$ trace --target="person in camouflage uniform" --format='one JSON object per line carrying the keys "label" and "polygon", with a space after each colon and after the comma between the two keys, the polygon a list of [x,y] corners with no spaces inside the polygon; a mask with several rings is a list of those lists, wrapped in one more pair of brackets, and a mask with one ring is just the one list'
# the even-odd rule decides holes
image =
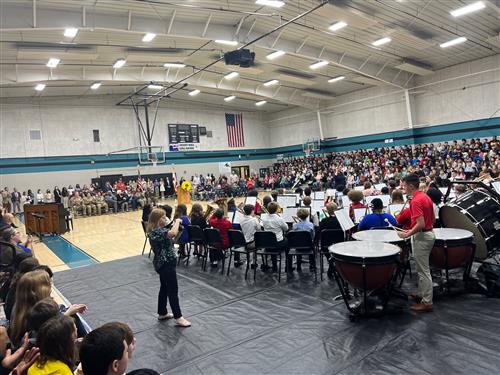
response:
{"label": "person in camouflage uniform", "polygon": [[100,192],[96,193],[93,198],[93,203],[94,203],[96,207],[97,215],[101,215],[104,213],[108,213],[109,208],[108,205],[104,199],[104,198]]}
{"label": "person in camouflage uniform", "polygon": [[75,192],[73,196],[69,199],[70,206],[75,216],[78,215],[84,215],[86,212],[86,208],[85,208],[83,200],[78,192]]}
{"label": "person in camouflage uniform", "polygon": [[95,215],[96,213],[97,208],[93,201],[92,194],[91,196],[90,192],[88,192],[84,195],[83,200],[87,216]]}

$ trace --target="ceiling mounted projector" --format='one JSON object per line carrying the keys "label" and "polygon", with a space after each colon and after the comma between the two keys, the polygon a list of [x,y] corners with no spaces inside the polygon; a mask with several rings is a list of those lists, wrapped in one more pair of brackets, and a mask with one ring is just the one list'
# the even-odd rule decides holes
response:
{"label": "ceiling mounted projector", "polygon": [[238,49],[240,50],[231,51],[224,54],[224,60],[226,65],[238,65],[243,68],[249,67],[254,65],[255,53],[247,49]]}

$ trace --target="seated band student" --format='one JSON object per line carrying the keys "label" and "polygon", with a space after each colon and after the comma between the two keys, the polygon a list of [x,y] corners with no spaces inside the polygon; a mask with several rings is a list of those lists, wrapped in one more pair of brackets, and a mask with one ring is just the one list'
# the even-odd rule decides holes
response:
{"label": "seated band student", "polygon": [[[251,190],[249,190],[247,194],[248,197],[254,197],[258,198],[258,191],[255,189]],[[257,198],[255,205],[255,210],[256,214],[260,214],[261,212],[261,206]]]}
{"label": "seated band student", "polygon": [[182,231],[178,240],[179,249],[178,254],[183,257],[187,256],[186,248],[186,244],[188,241],[188,232],[187,227],[191,224],[187,215],[187,208],[185,204],[179,204],[176,208],[174,215],[174,220],[181,219]]}
{"label": "seated band student", "polygon": [[[214,213],[210,219],[209,223],[211,227],[219,230],[220,235],[222,242],[221,249],[226,249],[230,247],[228,233],[229,229],[232,229],[232,223],[224,217],[224,211],[219,208]],[[221,260],[224,255],[222,251],[211,251],[210,256],[211,267],[217,267],[218,261]]]}
{"label": "seated band student", "polygon": [[[308,231],[311,235],[312,240],[314,241],[315,235],[315,231],[314,226],[309,220],[310,216],[309,215],[310,211],[305,208],[301,208],[297,211],[297,215],[300,220],[298,223],[293,224],[292,231]],[[314,255],[309,255],[309,267],[312,272],[315,268],[315,259]],[[300,272],[301,270],[301,263],[302,257],[297,255],[297,271]]]}
{"label": "seated band student", "polygon": [[[358,230],[369,230],[367,229],[386,227],[390,225],[397,226],[398,224],[395,218],[391,215],[383,212],[383,203],[381,199],[375,197],[371,202],[372,213],[365,216],[361,221],[358,226]],[[386,221],[386,220],[390,222],[388,223]]]}
{"label": "seated band student", "polygon": [[321,233],[322,230],[329,229],[337,229],[342,230],[342,228],[336,216],[335,217],[335,212],[337,209],[337,204],[333,202],[327,204],[326,209],[328,216],[325,217],[319,224],[319,232]]}
{"label": "seated band student", "polygon": [[311,196],[305,196],[302,202],[303,203],[303,207],[307,208],[309,213],[310,213],[310,220],[311,222],[315,228],[319,226],[319,219],[316,213],[311,214],[312,212],[311,207],[312,201],[310,197]]}
{"label": "seated band student", "polygon": [[[201,204],[195,202],[192,206],[191,211],[189,216],[189,220],[193,226],[198,226],[202,231],[209,226],[204,216],[203,208]],[[195,244],[194,248],[193,255],[197,255],[199,254],[199,250],[198,245]]]}
{"label": "seated band student", "polygon": [[351,202],[349,213],[350,217],[354,220],[354,209],[359,208],[367,208],[367,206],[366,205],[362,203],[364,197],[362,192],[354,189],[349,191],[347,195],[349,199],[352,203]]}
{"label": "seated band student", "polygon": [[[280,216],[277,213],[279,207],[276,202],[271,202],[268,206],[268,210],[269,214],[262,219],[263,227],[265,231],[269,231],[275,233],[278,243],[278,247],[280,251],[284,250],[288,255],[288,247],[286,239],[284,236],[284,232],[288,231],[288,226],[284,219]],[[273,272],[278,272],[277,261],[277,256],[271,256],[272,262],[272,268]],[[261,265],[261,270],[266,270],[270,268],[265,264]],[[291,270],[287,264],[287,269]]]}
{"label": "seated band student", "polygon": [[246,245],[247,249],[255,249],[255,243],[254,236],[256,232],[261,230],[261,224],[255,216],[255,207],[250,204],[246,204],[243,209],[244,213],[244,217],[242,218],[240,223],[241,229],[245,237]]}

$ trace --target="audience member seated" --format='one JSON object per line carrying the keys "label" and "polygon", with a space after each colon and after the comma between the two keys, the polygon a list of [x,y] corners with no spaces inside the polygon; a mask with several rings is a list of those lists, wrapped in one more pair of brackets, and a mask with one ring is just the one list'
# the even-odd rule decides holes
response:
{"label": "audience member seated", "polygon": [[54,374],[61,375],[73,375],[73,371],[76,363],[76,351],[75,342],[77,338],[76,327],[72,318],[62,315],[51,318],[43,324],[37,334],[37,344],[40,351],[40,355],[33,365],[28,369],[28,375],[50,375]]}
{"label": "audience member seated", "polygon": [[[311,238],[314,242],[315,235],[315,231],[314,226],[309,220],[310,216],[310,210],[305,208],[301,208],[297,211],[297,215],[300,221],[298,223],[294,223],[292,227],[292,231],[307,231],[311,234]],[[311,271],[315,271],[315,260],[314,255],[309,255],[309,267]],[[300,272],[301,270],[301,263],[302,257],[297,255],[297,271]],[[307,196],[304,200],[308,198],[311,199]]]}
{"label": "audience member seated", "polygon": [[6,242],[10,243],[15,246],[19,249],[33,256],[33,238],[29,235],[24,243],[21,240],[21,235],[20,231],[12,227],[2,230],[2,240]]}
{"label": "audience member seated", "polygon": [[60,315],[60,307],[51,297],[40,300],[29,310],[27,317],[27,330],[29,334],[30,341],[33,346],[37,346],[36,341],[37,334],[40,329],[45,322],[52,318]]}
{"label": "audience member seated", "polygon": [[44,270],[35,270],[25,274],[20,278],[16,288],[15,301],[10,322],[10,337],[14,347],[18,347],[22,337],[27,331],[27,317],[31,308],[39,301],[50,296],[51,290],[51,284],[49,276]]}
{"label": "audience member seated", "polygon": [[16,298],[16,292],[19,281],[23,275],[36,269],[39,265],[39,261],[33,257],[29,257],[20,262],[10,282],[9,288],[5,298],[4,310],[6,319],[11,320],[12,311],[15,304]]}
{"label": "audience member seated", "polygon": [[108,326],[95,329],[85,336],[80,346],[79,355],[83,372],[86,375],[121,375],[125,373],[128,365],[129,355],[127,342],[122,332],[113,327]]}
{"label": "audience member seated", "polygon": [[[221,248],[229,248],[229,240],[228,233],[229,229],[232,229],[232,223],[228,220],[224,218],[224,211],[219,208],[215,212],[210,219],[209,223],[211,227],[219,230],[220,236],[222,241]],[[221,260],[224,255],[222,252],[212,252],[210,255],[210,259],[212,267],[216,267],[219,260]]]}
{"label": "audience member seated", "polygon": [[383,212],[383,203],[381,199],[376,198],[371,201],[372,214],[365,215],[357,227],[359,231],[366,230],[374,228],[381,228],[389,226],[389,223],[394,226],[397,226],[398,224],[395,218],[391,215]]}

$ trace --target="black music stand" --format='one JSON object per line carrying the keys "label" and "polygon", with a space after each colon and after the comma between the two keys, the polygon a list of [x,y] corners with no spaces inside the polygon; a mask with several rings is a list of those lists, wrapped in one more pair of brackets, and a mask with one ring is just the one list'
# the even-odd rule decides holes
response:
{"label": "black music stand", "polygon": [[44,242],[43,241],[41,230],[41,222],[47,218],[46,215],[36,213],[32,213],[32,215],[35,219],[35,235],[39,238],[40,242]]}

